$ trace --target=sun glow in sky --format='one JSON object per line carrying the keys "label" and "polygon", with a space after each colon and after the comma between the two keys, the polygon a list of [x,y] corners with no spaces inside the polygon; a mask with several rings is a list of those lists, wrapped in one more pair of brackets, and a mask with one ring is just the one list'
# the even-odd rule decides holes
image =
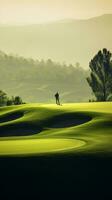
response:
{"label": "sun glow in sky", "polygon": [[112,13],[112,0],[0,0],[0,22],[5,23],[36,23],[45,22],[62,19],[75,18],[81,19],[93,17],[99,15],[110,13]]}

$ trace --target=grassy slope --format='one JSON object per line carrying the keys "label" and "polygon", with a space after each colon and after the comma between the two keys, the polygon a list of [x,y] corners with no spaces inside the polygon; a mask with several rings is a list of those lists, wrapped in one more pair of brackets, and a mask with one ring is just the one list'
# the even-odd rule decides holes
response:
{"label": "grassy slope", "polygon": [[[0,137],[0,155],[34,155],[57,153],[61,154],[62,153],[87,154],[94,154],[98,153],[103,155],[106,154],[110,155],[112,152],[112,103],[86,103],[84,104],[66,104],[62,106],[58,107],[55,105],[51,105],[33,104],[18,106],[19,107],[14,106],[5,108],[0,108],[0,120],[5,119],[0,124],[0,134],[8,135],[13,129],[13,133],[22,136],[4,137]],[[64,117],[68,112],[68,117],[70,117],[70,113],[74,113],[74,118],[79,118],[84,115],[85,119],[89,116],[92,120],[80,125],[76,126],[66,127],[56,128],[52,128],[52,124],[56,125],[60,122],[60,118],[56,119],[54,118],[56,115]],[[10,121],[7,120],[11,119],[11,113],[16,117],[16,113],[18,116],[18,113],[22,115],[20,118]],[[62,126],[66,126],[64,122]]]}

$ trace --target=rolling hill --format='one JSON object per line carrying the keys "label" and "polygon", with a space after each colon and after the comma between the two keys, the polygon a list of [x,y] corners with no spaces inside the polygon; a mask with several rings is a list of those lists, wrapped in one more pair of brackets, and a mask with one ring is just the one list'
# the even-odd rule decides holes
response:
{"label": "rolling hill", "polygon": [[93,199],[112,199],[111,185],[112,175],[112,102],[107,103],[99,103],[65,104],[62,106],[57,106],[53,104],[30,104],[0,108],[0,169],[1,173],[0,190],[0,195],[7,197],[18,194],[18,197],[35,197],[38,199],[45,199],[46,195],[58,198],[61,196],[75,199],[83,199],[86,195],[86,199],[90,199],[92,193]]}
{"label": "rolling hill", "polygon": [[18,54],[27,57],[42,59],[46,59],[50,58],[55,61],[71,63],[73,64],[79,61],[83,67],[88,68],[88,64],[91,59],[98,50],[104,48],[108,48],[111,52],[112,48],[111,42],[112,30],[112,14],[108,14],[101,16],[85,20],[63,20],[55,22],[44,24],[26,25],[22,26],[10,25],[0,25],[0,49],[5,52],[10,53]]}
{"label": "rolling hill", "polygon": [[76,67],[72,65],[68,65],[57,63],[56,63],[51,60],[50,59],[46,61],[42,60],[42,61],[30,59],[26,59],[23,57],[16,56],[5,54],[4,52],[0,52],[0,89],[5,91],[8,95],[9,96],[21,96],[24,101],[27,102],[46,102],[51,103],[55,101],[54,96],[54,94],[58,91],[59,91],[61,98],[61,102],[79,102],[88,101],[91,96],[91,91],[86,80],[86,78],[88,75],[88,71],[87,71],[80,67]]}
{"label": "rolling hill", "polygon": [[112,151],[112,134],[111,136],[112,120],[111,118],[112,114],[112,103],[111,102],[107,103],[95,103],[73,104],[65,104],[62,106],[39,104],[30,104],[19,106],[15,106],[0,108],[0,156],[5,155],[33,155],[59,153],[70,153],[106,155],[111,155]]}

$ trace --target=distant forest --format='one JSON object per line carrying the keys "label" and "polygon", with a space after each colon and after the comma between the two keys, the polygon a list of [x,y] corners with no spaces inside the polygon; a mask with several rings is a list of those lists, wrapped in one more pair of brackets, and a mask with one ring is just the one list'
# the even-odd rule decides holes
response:
{"label": "distant forest", "polygon": [[60,94],[61,100],[64,102],[81,102],[88,101],[92,96],[91,91],[86,80],[86,76],[87,77],[89,72],[88,71],[83,69],[80,65],[76,64],[76,66],[57,63],[52,61],[51,59],[46,60],[48,61],[43,60],[39,61],[40,60],[28,59],[19,56],[9,55],[1,51],[0,54],[0,90],[2,90],[9,94],[7,95],[14,96],[18,95],[23,98],[25,102],[48,102],[52,103],[54,100],[54,95],[57,90]]}

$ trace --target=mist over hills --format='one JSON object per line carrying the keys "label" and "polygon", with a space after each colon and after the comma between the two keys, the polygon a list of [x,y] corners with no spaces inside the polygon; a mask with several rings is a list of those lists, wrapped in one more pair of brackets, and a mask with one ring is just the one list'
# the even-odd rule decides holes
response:
{"label": "mist over hills", "polygon": [[[16,26],[17,25],[0,25],[0,49],[2,50],[0,53],[0,89],[4,90],[8,95],[18,95],[22,97],[24,101],[29,102],[54,102],[54,93],[59,91],[61,95],[62,102],[80,102],[87,101],[92,97],[91,91],[87,83],[86,78],[88,75],[88,71],[89,62],[97,52],[101,49],[105,47],[111,51],[112,51],[111,39],[112,35],[112,14],[85,20],[63,20],[57,21],[50,23],[44,24]],[[82,67],[75,67],[75,63],[79,61]],[[16,56],[16,54],[22,55],[24,57]],[[64,64],[63,60],[65,61],[70,64]],[[88,69],[84,71],[83,67]],[[25,57],[31,57],[29,58],[23,58]]]}
{"label": "mist over hills", "polygon": [[15,56],[6,54],[4,52],[0,52],[0,89],[4,91],[9,95],[7,96],[14,96],[18,95],[22,97],[22,99],[26,102],[45,102],[50,103],[55,102],[54,95],[58,90],[59,92],[61,97],[61,101],[64,102],[79,102],[88,101],[91,96],[91,92],[86,80],[86,78],[88,75],[88,71],[86,71],[80,67],[76,67],[72,65],[67,65],[63,64],[63,65],[52,61],[50,59],[46,61],[42,60],[25,59],[24,57]]}
{"label": "mist over hills", "polygon": [[29,25],[13,26],[15,25],[0,25],[0,49],[5,52],[12,53],[34,58],[43,59],[47,60],[49,58],[54,59],[52,60],[62,62],[73,63],[80,62],[82,67],[88,68],[88,64],[91,59],[96,53],[100,49],[107,47],[111,52],[112,50],[111,40],[112,34],[112,14],[107,14],[109,15],[105,15],[85,20],[62,20],[55,22],[45,24]]}

